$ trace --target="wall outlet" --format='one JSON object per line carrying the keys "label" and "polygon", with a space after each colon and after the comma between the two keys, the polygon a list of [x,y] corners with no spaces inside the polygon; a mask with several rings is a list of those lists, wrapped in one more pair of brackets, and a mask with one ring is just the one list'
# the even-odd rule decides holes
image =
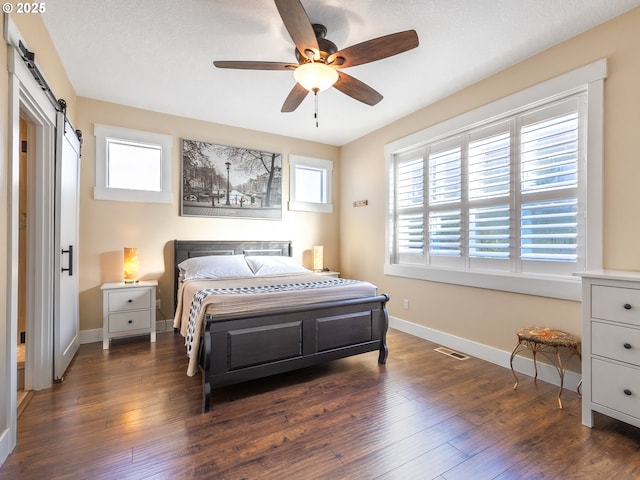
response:
{"label": "wall outlet", "polygon": [[161,308],[161,300],[162,299],[158,298],[156,300],[156,307],[159,311]]}
{"label": "wall outlet", "polygon": [[403,308],[405,309],[409,309],[410,305],[410,303],[408,299],[404,299],[403,302]]}

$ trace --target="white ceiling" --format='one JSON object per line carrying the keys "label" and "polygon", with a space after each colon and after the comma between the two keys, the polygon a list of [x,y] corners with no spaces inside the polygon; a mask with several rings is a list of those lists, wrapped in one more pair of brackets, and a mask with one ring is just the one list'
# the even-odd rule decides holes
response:
{"label": "white ceiling", "polygon": [[281,105],[295,83],[291,71],[261,71],[216,69],[212,60],[294,61],[294,47],[272,0],[47,0],[44,20],[77,95],[172,114],[340,146],[453,93],[518,62],[640,5],[638,0],[301,0],[312,23],[323,23],[328,29],[327,36],[339,49],[397,31],[416,29],[421,46],[403,54],[344,70],[379,91],[385,98],[372,108],[333,89],[319,93],[319,128],[315,127],[313,95],[309,95],[294,113],[280,113]]}

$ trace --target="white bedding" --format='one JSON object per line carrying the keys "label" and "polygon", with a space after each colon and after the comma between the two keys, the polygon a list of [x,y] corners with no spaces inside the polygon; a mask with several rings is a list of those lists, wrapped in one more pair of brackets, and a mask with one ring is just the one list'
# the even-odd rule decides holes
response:
{"label": "white bedding", "polygon": [[[185,338],[189,355],[188,376],[194,376],[198,370],[198,351],[203,319],[206,314],[221,316],[233,314],[245,314],[279,309],[288,306],[304,305],[329,301],[373,296],[377,294],[377,287],[367,282],[329,277],[309,272],[295,274],[266,276],[232,279],[212,279],[204,280],[198,279],[181,282],[179,286],[174,326]],[[198,301],[193,302],[194,296]],[[190,328],[190,315],[192,319]]]}

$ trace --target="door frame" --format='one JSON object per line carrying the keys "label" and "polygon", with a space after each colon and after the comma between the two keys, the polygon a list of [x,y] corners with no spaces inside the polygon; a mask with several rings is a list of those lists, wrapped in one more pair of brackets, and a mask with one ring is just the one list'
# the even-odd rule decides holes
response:
{"label": "door frame", "polygon": [[56,111],[46,95],[32,76],[17,50],[18,42],[22,39],[16,26],[9,16],[5,15],[5,39],[8,46],[7,65],[9,76],[8,122],[8,187],[7,292],[7,328],[5,340],[8,358],[3,373],[7,381],[7,388],[3,397],[0,401],[7,424],[0,426],[0,464],[16,446],[17,414],[17,327],[18,286],[19,164],[20,145],[19,126],[21,115],[28,120],[30,149],[28,157],[28,194],[27,292],[25,372],[25,389],[40,390],[51,386],[53,375],[54,247],[54,199],[55,171],[54,167]]}

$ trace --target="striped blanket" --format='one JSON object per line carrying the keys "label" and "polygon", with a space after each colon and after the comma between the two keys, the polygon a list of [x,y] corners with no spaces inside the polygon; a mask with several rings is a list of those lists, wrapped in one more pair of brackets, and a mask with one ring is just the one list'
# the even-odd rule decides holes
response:
{"label": "striped blanket", "polygon": [[186,282],[180,286],[174,327],[179,329],[184,337],[189,359],[188,375],[193,376],[198,372],[197,355],[204,317],[207,313],[214,316],[223,316],[233,314],[249,314],[253,312],[262,312],[290,306],[304,305],[329,301],[372,296],[377,294],[377,287],[367,282],[338,278],[331,278],[314,274],[298,274],[294,275],[226,280],[194,280]]}

